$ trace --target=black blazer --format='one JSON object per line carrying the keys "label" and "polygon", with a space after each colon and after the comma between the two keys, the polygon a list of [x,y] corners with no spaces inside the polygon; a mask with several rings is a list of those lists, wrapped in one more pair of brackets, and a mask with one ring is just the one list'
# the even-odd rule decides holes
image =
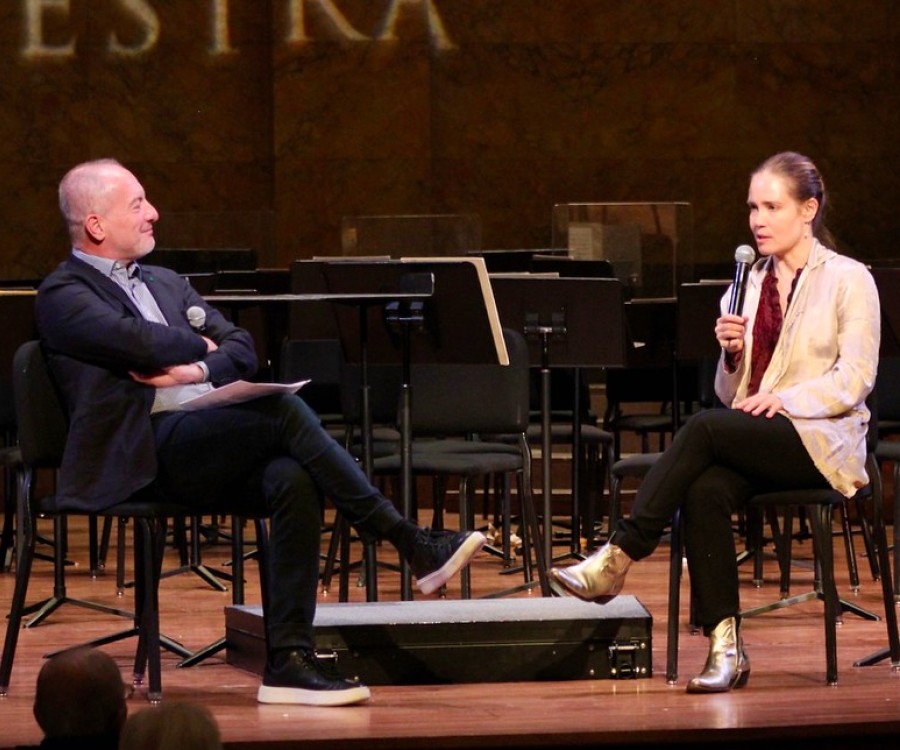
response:
{"label": "black blazer", "polygon": [[[56,492],[60,510],[101,510],[122,501],[154,480],[157,469],[155,444],[150,415],[155,390],[132,380],[128,371],[152,372],[166,366],[203,360],[209,369],[211,381],[217,385],[253,376],[258,365],[252,337],[207,304],[188,282],[168,268],[142,265],[143,278],[170,325],[166,326],[144,320],[126,293],[115,282],[72,255],[41,283],[35,302],[37,329],[52,371],[68,409],[69,431]],[[219,349],[206,355],[206,344],[189,325],[185,311],[194,304],[207,310],[204,334],[217,343]]]}

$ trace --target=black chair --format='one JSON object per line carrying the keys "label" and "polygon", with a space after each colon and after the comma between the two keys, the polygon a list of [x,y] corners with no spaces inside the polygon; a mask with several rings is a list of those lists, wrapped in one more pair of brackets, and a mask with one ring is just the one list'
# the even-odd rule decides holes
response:
{"label": "black chair", "polygon": [[[601,513],[601,506],[605,491],[610,482],[611,455],[613,450],[614,435],[594,421],[585,419],[576,428],[571,413],[564,414],[561,421],[550,421],[550,442],[552,450],[571,451],[571,461],[578,464],[572,468],[572,506],[568,537],[571,555],[581,558],[583,550],[592,551],[597,545],[597,526]],[[525,432],[530,446],[541,446],[543,439],[543,427],[532,420]],[[565,534],[552,542],[566,541]]]}
{"label": "black chair", "polygon": [[[608,529],[611,535],[621,514],[621,502],[624,485],[629,481],[640,483],[662,454],[661,451],[650,452],[647,445],[643,443],[641,452],[620,457],[610,466],[610,489]],[[696,395],[698,409],[703,410],[722,406],[715,393],[714,386],[715,371],[718,363],[717,358],[705,357],[694,363],[693,374],[696,379],[696,385],[693,391]]]}
{"label": "black chair", "polygon": [[287,383],[310,380],[300,393],[304,401],[316,411],[324,427],[336,438],[343,439],[346,429],[346,425],[341,398],[341,388],[344,366],[344,356],[340,341],[336,339],[287,339],[282,343],[278,376],[279,381]]}
{"label": "black chair", "polygon": [[[615,435],[602,427],[590,404],[590,391],[585,368],[553,368],[550,372],[550,444],[554,457],[564,457],[568,452],[572,463],[571,479],[572,497],[568,556],[582,557],[582,550],[592,551],[596,545],[596,526],[605,489],[608,483]],[[540,407],[542,386],[539,371],[532,367],[531,418],[526,433],[530,446],[542,447],[544,426]],[[553,544],[566,541],[566,533],[554,534]]]}
{"label": "black chair", "polygon": [[[897,550],[900,550],[900,441],[889,439],[880,439],[876,447],[875,456],[880,467],[886,464],[892,464],[892,514],[893,534],[892,545],[895,555],[894,565],[892,570],[893,584],[896,599],[900,604],[900,567],[897,563],[896,558]],[[883,575],[891,575],[890,568]]]}
{"label": "black chair", "polygon": [[[44,515],[55,517],[75,514],[57,507],[53,494],[43,495],[36,492],[35,481],[38,471],[58,469],[66,442],[68,426],[64,409],[38,342],[30,341],[18,348],[14,359],[13,378],[19,443],[23,456],[17,479],[17,507],[23,539],[0,666],[0,695],[7,694],[22,620],[35,550],[37,516]],[[147,492],[141,492],[100,513],[82,515],[132,519],[134,528],[135,582],[135,607],[133,627],[93,641],[87,645],[98,646],[131,637],[137,638],[133,672],[135,685],[143,684],[145,673],[149,676],[148,697],[153,703],[162,699],[160,648],[165,648],[185,658],[192,654],[189,649],[161,635],[159,629],[158,589],[169,518],[190,518],[195,510],[176,503],[167,502]],[[261,581],[264,603],[266,599],[265,565],[261,562]],[[260,518],[260,534],[265,532]]]}
{"label": "black chair", "polygon": [[[553,523],[569,530],[553,534],[553,544],[568,543],[570,548],[568,555],[583,558],[582,550],[592,551],[597,543],[596,524],[609,477],[610,459],[614,438],[613,434],[600,426],[598,418],[590,408],[590,392],[584,368],[553,368],[550,372],[550,443],[552,455],[551,467],[555,461],[571,461],[571,487],[572,491],[571,516],[568,522],[561,519]],[[532,449],[544,447],[544,416],[541,409],[542,391],[541,373],[532,366],[530,381],[530,417],[525,436]],[[519,436],[514,435],[486,435],[486,440],[516,443]],[[575,418],[577,407],[579,418]]]}
{"label": "black chair", "polygon": [[11,378],[13,356],[18,346],[34,337],[34,302],[36,286],[29,288],[28,281],[0,283],[0,317],[5,323],[0,329],[0,467],[3,473],[4,492],[3,507],[3,526],[0,535],[0,564],[3,570],[10,570],[16,551],[15,497],[16,471],[21,462],[21,453],[16,443],[16,420]]}
{"label": "black chair", "polygon": [[[254,517],[256,533],[255,546],[251,555],[245,549],[245,539],[244,526],[247,520],[244,516],[231,515],[232,583],[232,606],[245,605],[245,561],[252,557],[256,559],[259,566],[260,581],[265,582],[265,567],[267,563],[267,529],[263,517]],[[182,668],[196,666],[210,657],[228,648],[228,638],[224,636],[195,651],[180,661],[177,666]],[[262,593],[264,601],[267,595],[266,586],[263,582]],[[317,492],[310,479],[310,492]]]}
{"label": "black chair", "polygon": [[16,531],[15,518],[15,481],[16,471],[21,464],[21,452],[17,445],[4,445],[0,450],[0,466],[3,472],[4,488],[3,511],[4,515],[2,531],[0,531],[0,569],[7,571],[11,570],[13,558],[16,553],[15,535]]}
{"label": "black chair", "polygon": [[[542,595],[550,594],[531,488],[531,453],[526,434],[529,421],[529,353],[524,334],[504,328],[504,338],[509,356],[510,365],[488,364],[412,364],[410,382],[413,407],[409,416],[412,436],[410,458],[411,475],[458,479],[459,522],[463,529],[474,529],[475,481],[491,477],[501,477],[503,514],[508,523],[511,513],[511,476],[516,478],[517,494],[525,530],[525,586],[535,585],[530,558],[534,552]],[[375,475],[397,476],[402,469],[402,455],[396,454],[374,459]],[[434,495],[434,528],[443,529],[443,492],[439,489]],[[481,436],[514,433],[519,437],[516,445],[483,440]],[[461,591],[463,599],[471,596],[470,571],[461,572]],[[496,596],[509,592],[503,591],[490,594]]]}
{"label": "black chair", "polygon": [[[399,450],[401,436],[397,426],[397,411],[402,383],[402,367],[394,364],[367,364],[364,374],[362,364],[346,362],[338,341],[334,340],[324,353],[332,365],[340,368],[338,383],[341,418],[343,422],[343,442],[347,450],[359,460],[365,472],[375,481],[372,463],[375,457],[392,455]],[[358,585],[367,589],[367,601],[377,601],[377,568],[382,567],[399,571],[399,566],[377,560],[378,542],[366,541],[353,536],[352,526],[339,513],[335,518],[331,538],[322,572],[322,584],[325,591],[329,590],[334,573],[339,573],[339,602],[349,601],[349,576],[352,569],[360,570]],[[360,541],[365,551],[359,560],[351,560],[351,541]]]}
{"label": "black chair", "polygon": [[900,356],[881,356],[879,363],[879,372],[876,387],[878,391],[879,419],[878,440],[875,450],[875,455],[880,467],[891,466],[892,494],[893,548],[895,552],[895,560],[893,570],[893,585],[896,599],[900,602],[900,567],[896,562],[896,552],[900,547],[900,439],[900,382]]}
{"label": "black chair", "polygon": [[[845,506],[846,498],[835,490],[817,488],[766,493],[753,496],[748,503],[748,510],[805,508],[813,534],[815,579],[813,591],[741,612],[742,619],[811,599],[818,599],[824,603],[824,627],[826,658],[826,683],[831,685],[837,684],[838,674],[836,625],[842,621],[842,612],[847,611],[872,619],[878,617],[839,598],[835,582],[832,523],[834,512]],[[681,517],[678,511],[673,519],[670,561],[666,681],[675,684],[678,676],[678,651],[680,596],[683,545]],[[877,439],[877,407],[873,396],[867,400],[873,415],[869,427],[867,443],[869,450],[867,462],[870,483],[856,492],[860,500],[872,506],[872,533],[876,553],[882,566],[889,566],[886,533],[881,510],[883,502],[881,482],[874,450]],[[890,576],[881,576],[887,630],[893,665],[900,664],[900,642],[898,638],[893,589]],[[782,580],[789,575],[791,530],[789,526],[776,536]],[[790,525],[790,512],[785,523]]]}

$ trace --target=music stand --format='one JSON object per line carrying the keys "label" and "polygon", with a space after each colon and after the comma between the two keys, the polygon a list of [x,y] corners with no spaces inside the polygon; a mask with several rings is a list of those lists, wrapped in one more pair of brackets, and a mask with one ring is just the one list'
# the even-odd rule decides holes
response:
{"label": "music stand", "polygon": [[535,273],[555,273],[562,277],[599,278],[617,278],[611,261],[603,259],[589,259],[577,258],[567,255],[560,255],[536,254],[533,258],[531,271]]}
{"label": "music stand", "polygon": [[500,273],[521,273],[534,271],[534,263],[536,258],[541,257],[547,258],[561,256],[565,257],[567,252],[565,249],[544,248],[546,249],[503,249],[471,250],[467,252],[467,256],[478,256],[484,258],[487,269],[489,274]]}
{"label": "music stand", "polygon": [[[681,424],[680,403],[680,364],[691,362],[700,363],[711,360],[717,360],[722,352],[714,334],[714,324],[720,313],[720,300],[731,282],[727,280],[705,282],[685,283],[680,286],[677,301],[677,316],[674,358],[673,415],[674,426],[677,431]],[[703,384],[711,389],[713,384]]]}
{"label": "music stand", "polygon": [[[879,358],[900,357],[900,295],[896,294],[900,286],[900,268],[872,268],[871,272],[879,292],[881,315],[881,336]],[[896,611],[893,605],[899,579],[896,561],[892,572],[890,565],[890,558],[885,548],[887,541],[885,533],[883,539],[876,540],[882,567],[880,575],[885,605],[885,619],[888,632],[888,646],[854,662],[854,666],[871,666],[890,657],[894,669],[900,668],[900,641]],[[894,547],[896,556],[900,537],[898,526],[898,512],[900,508],[900,491],[895,485],[893,505]],[[876,493],[873,505],[874,526],[885,529],[881,516],[883,512]]]}
{"label": "music stand", "polygon": [[[483,258],[451,258],[322,261],[321,270],[330,293],[365,292],[383,293],[387,290],[403,288],[404,280],[429,279],[434,288],[431,296],[417,305],[359,306],[357,311],[340,306],[335,309],[337,325],[346,361],[360,363],[363,377],[363,423],[364,442],[371,439],[371,425],[367,421],[366,365],[371,364],[402,364],[400,414],[401,450],[401,492],[403,513],[408,518],[412,515],[411,424],[412,395],[410,384],[410,367],[413,362],[444,363],[509,363],[490,283]],[[401,598],[411,599],[411,576],[408,565],[401,566]],[[371,479],[371,452],[364,449],[364,456],[368,455],[367,472]]]}
{"label": "music stand", "polygon": [[[625,364],[624,287],[619,280],[602,278],[567,278],[522,274],[490,277],[502,325],[523,331],[529,344],[532,361],[541,364],[542,488],[544,511],[544,558],[549,566],[552,560],[552,540],[551,423],[550,386],[551,368],[617,367]],[[573,413],[573,508],[572,529],[573,541],[579,538],[580,511],[578,459],[580,449],[581,413],[579,390],[576,386]]]}
{"label": "music stand", "polygon": [[[720,302],[731,280],[714,280],[680,284],[677,300],[676,345],[676,354],[680,360],[698,360],[713,357],[718,359],[721,350],[714,334],[715,321],[720,315]],[[708,335],[703,335],[704,330]]]}

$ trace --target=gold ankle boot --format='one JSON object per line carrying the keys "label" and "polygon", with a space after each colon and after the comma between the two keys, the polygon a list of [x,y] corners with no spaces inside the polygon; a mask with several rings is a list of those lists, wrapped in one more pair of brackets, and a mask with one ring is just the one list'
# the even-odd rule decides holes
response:
{"label": "gold ankle boot", "polygon": [[732,617],[721,621],[710,635],[710,648],[704,671],[687,684],[687,693],[703,693],[726,692],[746,685],[750,672],[750,662],[744,650],[736,618]]}
{"label": "gold ankle boot", "polygon": [[566,568],[553,568],[548,572],[551,578],[577,597],[589,601],[603,601],[611,599],[621,591],[626,573],[632,562],[631,558],[619,547],[608,543],[580,563]]}

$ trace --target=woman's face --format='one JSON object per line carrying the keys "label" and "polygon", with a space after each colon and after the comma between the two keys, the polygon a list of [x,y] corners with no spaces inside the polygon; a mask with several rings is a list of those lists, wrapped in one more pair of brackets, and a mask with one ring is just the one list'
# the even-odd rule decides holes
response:
{"label": "woman's face", "polygon": [[752,175],[748,194],[749,224],[757,245],[758,252],[762,255],[783,257],[811,235],[808,225],[814,218],[818,203],[814,198],[801,202],[792,197],[788,184],[782,176],[767,170]]}

